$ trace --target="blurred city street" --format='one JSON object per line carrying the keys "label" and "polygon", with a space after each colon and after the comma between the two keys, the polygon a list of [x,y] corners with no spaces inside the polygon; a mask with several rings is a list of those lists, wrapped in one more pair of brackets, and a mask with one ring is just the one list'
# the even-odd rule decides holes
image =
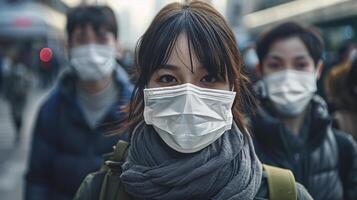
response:
{"label": "blurred city street", "polygon": [[[260,193],[264,196],[277,193],[291,195],[291,199],[311,199],[300,197],[310,194],[313,200],[357,199],[357,0],[100,0],[0,0],[0,200],[69,200],[82,195],[96,199],[108,199],[108,194],[131,196],[135,199],[223,199],[255,199],[288,199],[281,196],[261,198]],[[273,175],[282,175],[280,180],[267,171],[263,177],[259,162],[292,171],[276,171]],[[104,179],[91,178],[86,189],[87,175],[104,168],[108,171]],[[115,148],[113,156],[107,156],[121,139],[130,143],[130,149]],[[295,181],[306,187],[306,192],[296,186]],[[93,180],[100,180],[100,187],[92,186]],[[229,197],[227,191],[239,193]],[[274,182],[284,183],[284,189]],[[281,192],[269,191],[279,187]],[[36,123],[36,135],[32,135]]]}
{"label": "blurred city street", "polygon": [[41,90],[33,90],[29,96],[29,100],[26,107],[24,115],[24,125],[22,131],[22,137],[19,144],[14,144],[14,129],[11,122],[10,113],[8,102],[1,97],[0,100],[0,172],[0,189],[1,199],[6,200],[22,199],[23,181],[24,172],[25,172],[30,143],[32,126],[35,119],[38,108],[41,102],[47,93]]}

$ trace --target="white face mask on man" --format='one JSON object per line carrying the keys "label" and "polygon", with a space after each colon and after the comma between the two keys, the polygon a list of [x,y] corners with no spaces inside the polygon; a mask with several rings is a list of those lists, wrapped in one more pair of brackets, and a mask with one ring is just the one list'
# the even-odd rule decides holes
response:
{"label": "white face mask on man", "polygon": [[81,80],[90,81],[96,81],[110,75],[113,71],[115,67],[115,47],[107,45],[89,44],[72,48],[70,52],[70,64],[75,70]]}
{"label": "white face mask on man", "polygon": [[317,89],[316,80],[316,73],[302,71],[292,70],[283,70],[281,71],[272,73],[266,76],[262,80],[266,86],[268,99],[272,102],[275,109],[281,116],[286,117],[293,117],[298,115],[302,113],[309,103]]}
{"label": "white face mask on man", "polygon": [[152,125],[156,131],[166,144],[178,152],[187,153],[197,152],[216,141],[225,131],[231,129],[233,119],[231,110],[235,97],[236,93],[231,91],[202,88],[189,83],[176,86],[155,88],[144,89],[144,98],[145,102],[144,117],[146,123]]}

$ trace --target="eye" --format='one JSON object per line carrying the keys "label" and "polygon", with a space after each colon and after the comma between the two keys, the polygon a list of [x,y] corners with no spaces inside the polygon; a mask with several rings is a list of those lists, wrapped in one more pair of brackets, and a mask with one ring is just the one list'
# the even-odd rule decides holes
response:
{"label": "eye", "polygon": [[272,69],[277,69],[281,67],[281,65],[277,62],[269,62],[268,61],[267,66]]}
{"label": "eye", "polygon": [[300,62],[296,64],[295,67],[297,69],[305,69],[308,65],[308,63],[304,62]]}
{"label": "eye", "polygon": [[96,39],[99,44],[106,44],[109,40],[109,39],[108,35],[101,33],[100,33],[96,35]]}
{"label": "eye", "polygon": [[164,76],[160,76],[158,79],[159,82],[166,83],[176,83],[177,81],[177,80],[174,76],[170,75],[162,75]]}
{"label": "eye", "polygon": [[201,79],[201,82],[208,83],[214,83],[220,80],[219,79],[217,76],[209,75],[207,75],[205,76]]}
{"label": "eye", "polygon": [[98,39],[98,43],[102,44],[106,44],[108,40],[106,37],[103,37]]}
{"label": "eye", "polygon": [[75,39],[73,40],[77,42],[75,43],[82,44],[86,43],[87,39],[86,41],[86,37],[80,36],[81,35],[77,35],[73,38]]}

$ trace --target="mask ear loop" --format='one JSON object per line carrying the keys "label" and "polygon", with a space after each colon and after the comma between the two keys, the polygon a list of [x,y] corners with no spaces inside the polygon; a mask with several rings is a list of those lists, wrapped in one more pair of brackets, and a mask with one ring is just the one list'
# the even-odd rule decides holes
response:
{"label": "mask ear loop", "polygon": [[237,77],[236,80],[235,78],[232,86],[231,92],[234,92],[235,88],[235,82],[238,82],[239,81]]}
{"label": "mask ear loop", "polygon": [[229,89],[232,93],[234,91],[235,87],[234,82],[231,86],[230,84],[230,89]]}

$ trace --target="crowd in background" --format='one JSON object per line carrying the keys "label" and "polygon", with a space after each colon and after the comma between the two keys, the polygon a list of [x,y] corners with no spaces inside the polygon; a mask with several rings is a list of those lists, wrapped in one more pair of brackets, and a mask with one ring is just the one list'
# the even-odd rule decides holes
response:
{"label": "crowd in background", "polygon": [[[156,69],[159,74],[161,67],[149,65],[161,59],[172,63],[171,54],[167,55],[166,49],[160,49],[148,41],[157,39],[158,44],[166,43],[171,52],[175,42],[183,40],[178,35],[173,41],[161,41],[155,34],[165,39],[170,36],[164,35],[155,29],[155,24],[164,30],[175,30],[189,14],[189,9],[210,9],[189,4],[181,7],[177,6],[166,11],[178,10],[171,15],[176,16],[183,12],[182,18],[169,18],[166,22],[154,21],[140,41],[136,50],[124,50],[118,46],[118,28],[114,12],[107,6],[81,6],[73,8],[67,15],[68,60],[60,61],[53,59],[49,62],[43,62],[36,53],[26,51],[30,48],[25,45],[5,49],[0,47],[0,83],[2,96],[9,104],[16,133],[15,142],[20,141],[23,113],[29,93],[35,88],[41,89],[53,87],[38,112],[33,132],[30,157],[25,177],[25,199],[73,199],[84,178],[90,173],[99,170],[105,159],[103,155],[110,152],[118,140],[130,141],[133,132],[143,138],[166,147],[162,151],[177,150],[176,158],[184,157],[180,153],[195,153],[199,150],[185,149],[168,136],[164,136],[169,130],[147,115],[143,109],[147,107],[151,92],[149,83]],[[320,34],[311,27],[306,27],[293,22],[287,22],[276,26],[257,36],[257,38],[230,58],[241,58],[242,70],[236,78],[233,70],[231,78],[242,79],[224,92],[235,92],[248,102],[241,102],[238,113],[247,116],[247,122],[231,126],[245,137],[245,131],[252,135],[256,155],[262,163],[288,169],[292,171],[298,184],[298,199],[328,199],[357,199],[357,41],[347,39],[335,53],[335,61],[324,57],[326,50]],[[124,171],[125,180],[124,184],[130,193],[143,194],[137,185],[141,177],[131,174],[126,169],[134,173],[141,173],[153,182],[158,181],[145,172],[153,169],[136,167],[135,162],[141,151],[130,153],[132,163],[128,162]],[[140,121],[150,122],[155,129],[144,127],[143,131],[148,134],[158,132],[163,141],[142,136],[131,123],[124,123],[128,113],[132,115],[130,119],[137,122],[137,127],[141,128]],[[215,59],[225,59],[216,57],[210,45],[215,45],[216,39],[197,37],[194,29],[192,38],[188,37],[194,45],[199,45],[203,41],[211,39],[207,48]],[[249,94],[243,88],[241,92],[236,87],[244,87],[246,76],[253,86],[246,85],[254,94],[256,100],[248,99]],[[216,88],[205,90],[195,86],[186,86],[190,91],[210,94]],[[161,194],[166,189],[148,184],[144,191],[152,189]],[[162,82],[169,83],[175,82],[175,76],[161,77]],[[127,132],[121,135],[107,136],[121,129],[127,125]],[[207,55],[193,47],[198,60]],[[208,67],[207,72],[220,74],[222,69]],[[178,196],[183,194],[168,180],[164,184],[171,185]],[[190,45],[188,45],[190,57],[187,58],[193,70]],[[206,23],[222,28],[209,18]],[[209,82],[219,78],[218,74],[214,77],[205,77]],[[176,90],[170,91],[162,91],[174,96]],[[143,149],[149,148],[147,143],[140,143]],[[254,194],[266,194],[256,189]],[[220,48],[230,43],[222,39],[224,44]],[[241,119],[234,115],[235,123]],[[251,106],[253,111],[242,106]],[[187,57],[178,55],[183,61]],[[148,163],[160,162],[154,159]],[[207,37],[217,37],[207,33]],[[167,68],[175,68],[168,63]],[[228,93],[223,97],[229,98]],[[130,107],[124,108],[131,102]],[[178,105],[166,104],[173,107]],[[198,172],[194,176],[201,176]]]}

